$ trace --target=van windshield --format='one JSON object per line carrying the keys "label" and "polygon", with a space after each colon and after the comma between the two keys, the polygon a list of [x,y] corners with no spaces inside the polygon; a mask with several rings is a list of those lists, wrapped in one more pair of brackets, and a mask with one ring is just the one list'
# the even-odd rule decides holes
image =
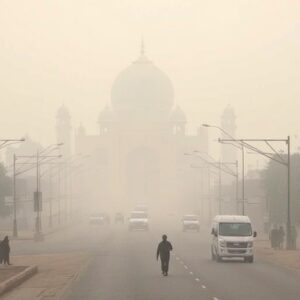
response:
{"label": "van windshield", "polygon": [[252,235],[252,231],[251,224],[249,223],[220,223],[219,226],[219,235],[224,236],[250,236]]}

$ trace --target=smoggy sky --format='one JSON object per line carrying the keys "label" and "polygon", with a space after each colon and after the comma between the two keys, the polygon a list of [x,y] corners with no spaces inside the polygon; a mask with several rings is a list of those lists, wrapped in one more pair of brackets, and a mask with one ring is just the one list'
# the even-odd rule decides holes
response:
{"label": "smoggy sky", "polygon": [[[55,111],[63,103],[68,106],[72,115],[72,124],[75,129],[82,121],[89,133],[97,133],[97,118],[100,111],[110,99],[110,90],[113,80],[121,70],[138,57],[141,36],[144,36],[147,56],[158,66],[167,73],[173,82],[176,101],[187,112],[190,133],[203,122],[218,124],[221,112],[228,103],[235,107],[237,116],[238,136],[251,138],[296,136],[300,133],[300,1],[293,0],[124,0],[0,0],[0,93],[1,109],[0,116],[1,138],[22,136],[27,133],[44,144],[54,142]],[[294,145],[300,146],[300,139],[294,139]]]}

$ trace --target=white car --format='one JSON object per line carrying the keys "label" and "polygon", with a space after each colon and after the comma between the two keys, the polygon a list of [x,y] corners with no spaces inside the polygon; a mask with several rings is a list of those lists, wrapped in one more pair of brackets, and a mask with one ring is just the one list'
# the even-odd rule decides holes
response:
{"label": "white car", "polygon": [[198,233],[200,229],[200,224],[198,216],[190,214],[188,215],[184,215],[182,219],[182,229],[183,231],[190,230],[196,230]]}
{"label": "white car", "polygon": [[223,215],[219,215],[214,218],[212,226],[212,236],[211,251],[212,259],[218,261],[218,262],[222,260],[222,258],[231,258],[238,257],[243,258],[245,262],[253,263],[254,259],[253,246],[254,241],[254,237],[256,237],[256,232],[252,230],[252,225],[250,220],[248,216]]}
{"label": "white car", "polygon": [[130,231],[135,230],[143,230],[148,231],[149,229],[148,220],[148,216],[147,212],[143,211],[132,211],[129,220],[129,229]]}

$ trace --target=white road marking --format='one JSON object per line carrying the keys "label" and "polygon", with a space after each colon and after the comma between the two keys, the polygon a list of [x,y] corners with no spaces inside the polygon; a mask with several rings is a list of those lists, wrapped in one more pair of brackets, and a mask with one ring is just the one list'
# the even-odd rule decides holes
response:
{"label": "white road marking", "polygon": [[184,267],[185,269],[189,269],[188,268],[185,264]]}
{"label": "white road marking", "polygon": [[193,275],[193,272],[191,270],[190,275]]}
{"label": "white road marking", "polygon": [[203,287],[201,288],[206,289],[206,286],[204,285],[201,286]]}
{"label": "white road marking", "polygon": [[213,300],[218,300],[218,298],[217,297],[213,297]]}
{"label": "white road marking", "polygon": [[198,283],[200,280],[199,278],[195,278],[195,279]]}

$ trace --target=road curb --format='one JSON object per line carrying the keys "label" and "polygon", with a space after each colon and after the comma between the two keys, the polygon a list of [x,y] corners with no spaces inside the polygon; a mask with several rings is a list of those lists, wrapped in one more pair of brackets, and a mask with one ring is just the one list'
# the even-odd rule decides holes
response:
{"label": "road curb", "polygon": [[16,275],[8,279],[1,283],[0,284],[0,296],[10,290],[16,287],[22,283],[26,280],[34,275],[38,272],[38,267],[36,266],[29,266],[24,270]]}

